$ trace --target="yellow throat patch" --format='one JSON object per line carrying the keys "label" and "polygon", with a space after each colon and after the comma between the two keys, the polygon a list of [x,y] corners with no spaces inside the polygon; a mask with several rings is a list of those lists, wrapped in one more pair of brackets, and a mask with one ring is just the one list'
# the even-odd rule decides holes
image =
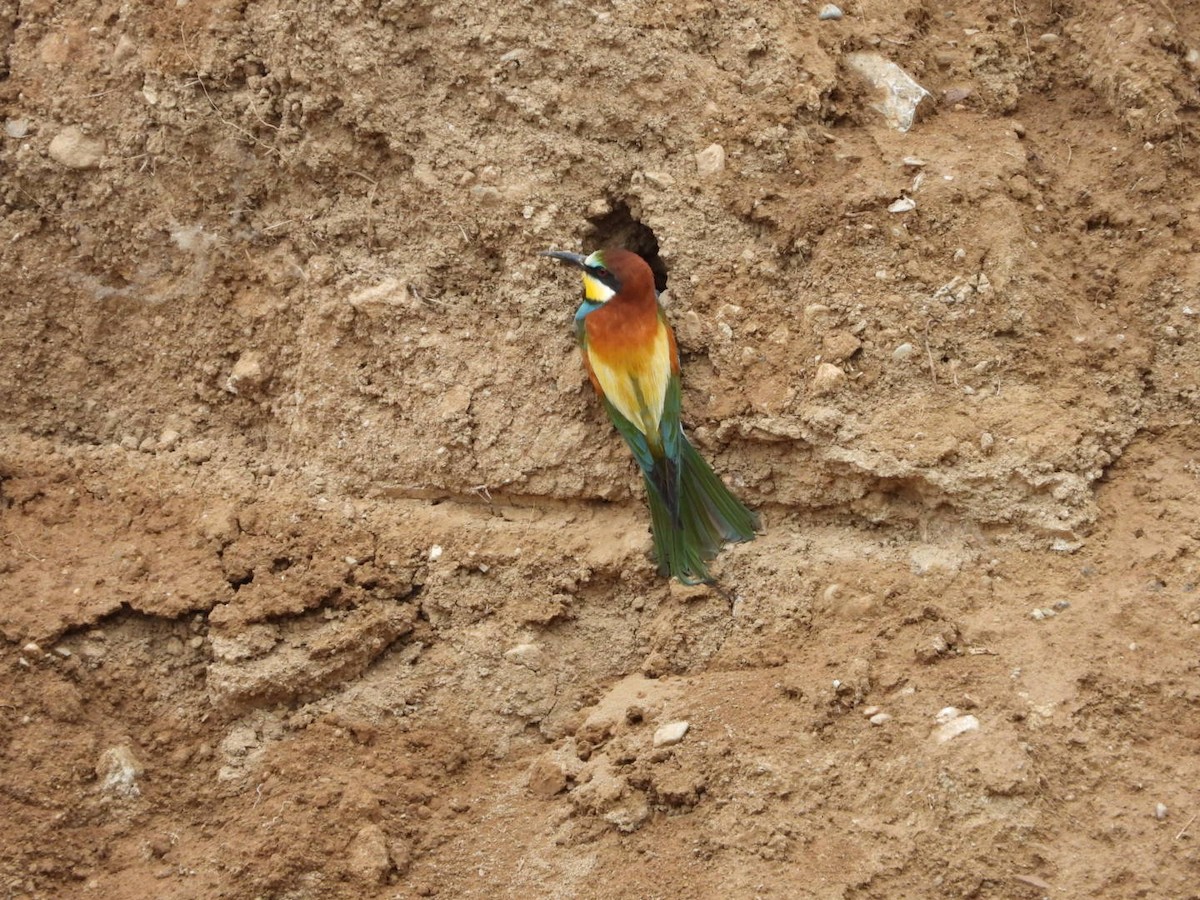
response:
{"label": "yellow throat patch", "polygon": [[608,286],[590,274],[585,270],[582,276],[584,285],[585,297],[589,302],[596,303],[605,303],[615,295],[615,292]]}

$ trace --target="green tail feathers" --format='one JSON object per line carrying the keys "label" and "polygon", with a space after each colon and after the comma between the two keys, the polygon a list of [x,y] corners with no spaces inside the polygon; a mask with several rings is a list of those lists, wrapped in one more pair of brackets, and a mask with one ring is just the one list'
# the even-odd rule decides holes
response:
{"label": "green tail feathers", "polygon": [[[676,490],[663,490],[663,472],[644,473],[647,495],[652,517],[653,542],[661,574],[675,577],[685,584],[708,583],[712,581],[705,562],[714,558],[725,542],[739,542],[752,540],[759,525],[758,517],[733,495],[685,437],[681,435],[680,459],[677,472],[678,486]],[[674,469],[666,460],[657,460],[654,469],[666,466]],[[677,500],[677,510],[672,508],[671,499]]]}

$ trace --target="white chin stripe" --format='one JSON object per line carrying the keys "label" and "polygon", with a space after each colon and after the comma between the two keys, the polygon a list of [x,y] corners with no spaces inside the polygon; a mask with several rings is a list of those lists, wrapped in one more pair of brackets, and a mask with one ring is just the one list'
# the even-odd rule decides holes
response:
{"label": "white chin stripe", "polygon": [[588,301],[595,303],[605,303],[616,294],[611,288],[589,274],[585,272],[583,276],[585,291],[585,296]]}

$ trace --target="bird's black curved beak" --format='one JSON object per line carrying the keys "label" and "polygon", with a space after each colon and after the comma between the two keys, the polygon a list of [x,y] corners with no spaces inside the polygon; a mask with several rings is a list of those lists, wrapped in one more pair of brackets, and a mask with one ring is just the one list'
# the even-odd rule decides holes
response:
{"label": "bird's black curved beak", "polygon": [[580,254],[564,251],[551,250],[538,253],[541,256],[556,259],[577,268],[584,269],[585,265],[586,257]]}

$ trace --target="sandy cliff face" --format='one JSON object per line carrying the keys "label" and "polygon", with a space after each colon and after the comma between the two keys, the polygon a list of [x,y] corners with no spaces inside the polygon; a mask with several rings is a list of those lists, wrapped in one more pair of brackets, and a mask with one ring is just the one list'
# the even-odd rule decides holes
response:
{"label": "sandy cliff face", "polygon": [[[847,3],[842,19],[822,20],[811,3],[190,3],[0,3],[0,410],[0,820],[10,823],[0,863],[4,896],[502,896],[621,897],[1186,896],[1195,889],[1200,515],[1200,285],[1195,116],[1200,100],[1200,15],[1188,2]],[[654,574],[639,479],[588,388],[571,336],[578,284],[535,253],[610,243],[642,251],[663,279],[683,358],[685,421],[707,457],[767,521],[767,534],[720,557],[721,580],[737,600],[665,583]],[[890,59],[930,92],[907,134],[889,125],[849,55]]]}

